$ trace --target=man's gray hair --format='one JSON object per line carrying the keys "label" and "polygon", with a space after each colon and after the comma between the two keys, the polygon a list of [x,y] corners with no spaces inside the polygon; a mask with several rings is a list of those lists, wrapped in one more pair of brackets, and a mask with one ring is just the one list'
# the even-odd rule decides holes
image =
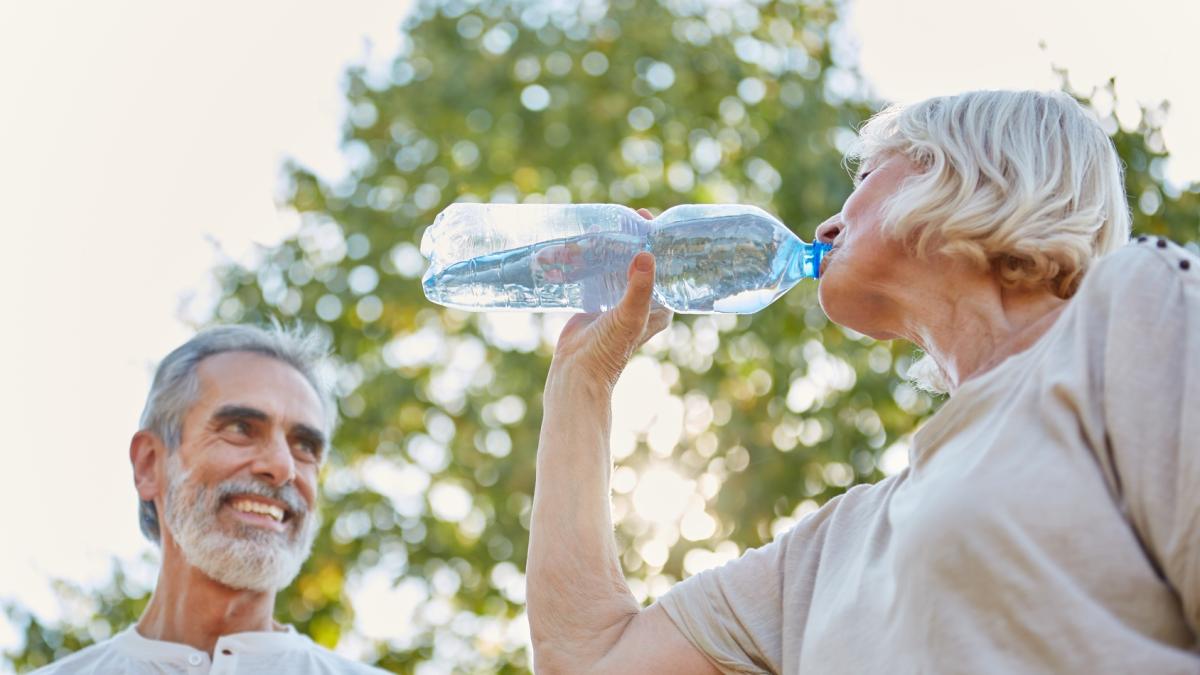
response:
{"label": "man's gray hair", "polygon": [[[152,431],[165,443],[169,452],[173,452],[181,442],[184,418],[199,394],[200,384],[196,371],[200,362],[209,357],[226,352],[251,352],[277,359],[295,368],[312,386],[323,406],[326,437],[331,436],[336,419],[336,409],[326,368],[330,351],[329,340],[322,332],[305,328],[298,324],[286,329],[277,323],[266,329],[245,325],[218,326],[205,329],[166,356],[157,368],[140,421],[141,429]],[[161,537],[158,513],[153,501],[142,500],[139,507],[140,530],[152,543],[160,544]]]}

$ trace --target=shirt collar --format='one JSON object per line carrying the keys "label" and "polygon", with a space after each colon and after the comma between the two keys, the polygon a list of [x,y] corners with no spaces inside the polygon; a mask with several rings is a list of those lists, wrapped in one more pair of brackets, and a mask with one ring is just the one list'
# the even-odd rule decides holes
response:
{"label": "shirt collar", "polygon": [[314,644],[308,637],[297,632],[293,626],[289,624],[284,626],[286,630],[280,631],[244,632],[231,634],[220,637],[216,644],[216,649],[227,648],[242,653],[268,653],[311,648]]}
{"label": "shirt collar", "polygon": [[[215,649],[227,648],[242,653],[267,653],[309,648],[313,644],[309,638],[297,632],[293,625],[284,625],[285,631],[260,631],[235,633],[219,637]],[[184,644],[146,638],[138,633],[135,624],[113,637],[113,645],[125,654],[138,659],[156,661],[171,661],[186,660],[190,655],[201,654],[207,657],[206,653]]]}

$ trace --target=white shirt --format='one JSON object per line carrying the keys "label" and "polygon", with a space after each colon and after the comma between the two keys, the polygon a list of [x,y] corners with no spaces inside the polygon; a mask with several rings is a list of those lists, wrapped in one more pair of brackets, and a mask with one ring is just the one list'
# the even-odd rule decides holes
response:
{"label": "white shirt", "polygon": [[228,635],[218,638],[212,658],[205,652],[184,644],[146,639],[132,626],[111,639],[98,643],[36,671],[35,675],[167,675],[222,675],[280,673],[294,675],[377,674],[385,671],[350,660],[318,645],[289,625],[286,632],[247,632]]}
{"label": "white shirt", "polygon": [[769,544],[719,568],[702,572],[678,584],[658,601],[685,636],[725,672],[1007,675],[1013,673],[1200,673],[1200,259],[1177,246],[1149,238],[1098,260],[1058,319],[1035,345],[965,383],[912,438],[909,468],[879,483],[854,487]]}

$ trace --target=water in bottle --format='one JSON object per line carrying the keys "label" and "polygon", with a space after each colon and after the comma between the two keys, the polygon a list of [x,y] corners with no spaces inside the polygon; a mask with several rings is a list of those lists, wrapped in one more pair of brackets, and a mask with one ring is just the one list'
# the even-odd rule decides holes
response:
{"label": "water in bottle", "polygon": [[421,251],[432,262],[422,280],[427,298],[450,307],[480,311],[603,311],[616,306],[625,291],[627,266],[638,251],[651,251],[657,260],[653,300],[679,313],[752,313],[764,308],[802,279],[819,276],[821,256],[830,248],[823,243],[805,244],[772,215],[752,205],[684,205],[671,208],[652,221],[624,206],[607,204],[495,204],[455,203],[439,214],[422,239]]}

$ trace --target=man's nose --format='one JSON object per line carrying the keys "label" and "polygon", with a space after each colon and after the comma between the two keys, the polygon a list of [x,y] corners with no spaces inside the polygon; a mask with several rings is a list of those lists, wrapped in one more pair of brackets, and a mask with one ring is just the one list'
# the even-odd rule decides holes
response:
{"label": "man's nose", "polygon": [[252,468],[254,475],[264,481],[274,486],[282,486],[294,480],[296,467],[294,458],[286,435],[282,433],[272,435],[268,443],[261,447],[256,455]]}
{"label": "man's nose", "polygon": [[822,243],[832,244],[842,230],[843,226],[840,215],[840,212],[829,218],[817,227],[816,232],[816,239]]}

